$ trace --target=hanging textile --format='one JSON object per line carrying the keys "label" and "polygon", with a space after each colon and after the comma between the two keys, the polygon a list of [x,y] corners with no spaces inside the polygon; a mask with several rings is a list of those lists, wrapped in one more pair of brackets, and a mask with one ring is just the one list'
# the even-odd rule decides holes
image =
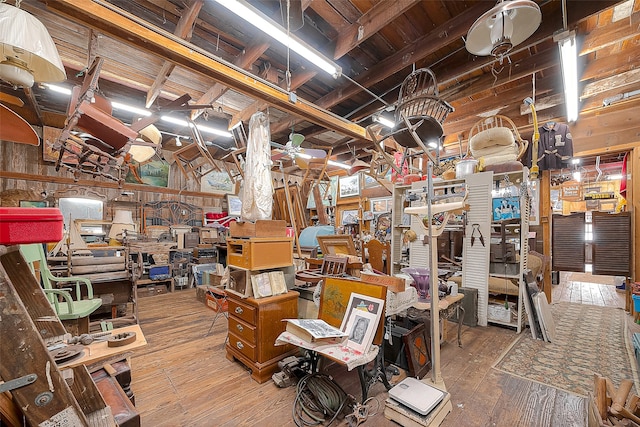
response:
{"label": "hanging textile", "polygon": [[[540,170],[557,170],[567,167],[570,160],[573,156],[573,143],[571,134],[568,125],[562,123],[552,122],[548,122],[538,128],[540,136],[538,147],[538,165]],[[529,144],[526,155],[526,165],[530,167],[532,155],[531,150],[533,144]]]}
{"label": "hanging textile", "polygon": [[270,133],[268,117],[264,113],[258,112],[252,115],[249,124],[249,131],[246,154],[244,181],[242,192],[242,204],[241,219],[251,221],[266,219],[271,219],[273,204],[273,188],[271,176],[271,166]]}

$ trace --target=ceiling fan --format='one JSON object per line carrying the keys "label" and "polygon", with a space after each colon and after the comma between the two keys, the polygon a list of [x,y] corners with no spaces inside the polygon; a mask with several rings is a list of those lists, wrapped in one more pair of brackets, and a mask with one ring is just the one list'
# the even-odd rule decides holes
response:
{"label": "ceiling fan", "polygon": [[275,161],[281,160],[286,157],[292,160],[300,169],[309,169],[310,159],[323,159],[327,157],[327,152],[321,149],[305,148],[301,146],[301,145],[305,138],[304,135],[292,132],[289,136],[288,142],[284,145],[273,142],[270,143],[274,148],[271,159]]}
{"label": "ceiling fan", "polygon": [[470,53],[480,56],[486,56],[491,55],[497,58],[501,59],[511,51],[514,47],[523,42],[533,34],[540,25],[542,17],[540,7],[532,0],[499,0],[494,7],[479,17],[469,29],[465,43],[467,49]]}

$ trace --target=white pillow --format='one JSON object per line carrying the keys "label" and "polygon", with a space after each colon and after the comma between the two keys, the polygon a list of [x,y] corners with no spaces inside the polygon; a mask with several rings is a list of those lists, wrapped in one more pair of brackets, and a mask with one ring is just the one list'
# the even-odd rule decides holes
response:
{"label": "white pillow", "polygon": [[491,128],[480,132],[472,137],[469,142],[471,151],[498,145],[505,146],[511,145],[515,140],[514,136],[510,128],[504,127],[497,127],[495,128]]}

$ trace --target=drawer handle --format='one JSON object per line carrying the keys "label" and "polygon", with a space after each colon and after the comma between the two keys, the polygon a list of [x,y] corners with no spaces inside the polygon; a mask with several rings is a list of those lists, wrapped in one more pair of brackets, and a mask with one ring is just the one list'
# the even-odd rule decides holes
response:
{"label": "drawer handle", "polygon": [[236,326],[238,330],[238,331],[242,332],[243,330],[243,326],[239,324],[237,324]]}
{"label": "drawer handle", "polygon": [[241,314],[243,313],[243,309],[240,307],[236,307],[235,309],[235,313],[237,314]]}
{"label": "drawer handle", "polygon": [[241,343],[243,342],[237,342],[236,345],[238,349],[243,349],[244,347],[245,346]]}

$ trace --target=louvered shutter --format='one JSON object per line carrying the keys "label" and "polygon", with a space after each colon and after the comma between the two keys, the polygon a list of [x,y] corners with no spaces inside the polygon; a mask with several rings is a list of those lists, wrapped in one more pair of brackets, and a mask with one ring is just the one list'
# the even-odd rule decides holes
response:
{"label": "louvered shutter", "polygon": [[553,215],[552,230],[552,269],[556,271],[561,271],[584,272],[585,268],[585,213],[577,213],[566,216],[560,215]]}
{"label": "louvered shutter", "polygon": [[626,212],[615,214],[610,214],[602,212],[593,212],[593,274],[601,275],[630,276],[631,244],[631,217],[630,212]]}

